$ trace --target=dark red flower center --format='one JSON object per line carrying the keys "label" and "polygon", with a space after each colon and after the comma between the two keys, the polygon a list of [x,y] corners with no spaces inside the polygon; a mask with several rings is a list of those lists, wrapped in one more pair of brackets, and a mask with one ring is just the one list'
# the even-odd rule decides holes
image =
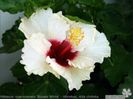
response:
{"label": "dark red flower center", "polygon": [[70,43],[69,41],[65,40],[61,42],[57,40],[48,40],[50,41],[52,45],[47,53],[47,57],[48,56],[51,58],[55,58],[56,62],[62,66],[67,67],[65,66],[69,66],[68,61],[68,60],[72,60],[77,56],[78,52],[77,51],[73,51],[73,47]]}

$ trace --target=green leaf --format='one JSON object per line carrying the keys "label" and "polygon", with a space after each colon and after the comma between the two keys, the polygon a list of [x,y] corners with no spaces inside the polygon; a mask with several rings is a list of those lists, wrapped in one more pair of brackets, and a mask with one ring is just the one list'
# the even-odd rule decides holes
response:
{"label": "green leaf", "polygon": [[37,9],[36,6],[35,2],[32,1],[34,0],[29,0],[25,3],[25,7],[22,9],[24,10],[24,14],[26,17],[30,17],[35,11]]}
{"label": "green leaf", "polygon": [[11,70],[14,77],[16,77],[18,81],[24,83],[28,83],[41,78],[39,77],[41,76],[30,75],[29,77],[24,69],[24,65],[23,65],[18,62],[13,66],[12,66]]}
{"label": "green leaf", "polygon": [[10,95],[8,96],[12,95],[10,96],[18,95],[22,95],[22,90],[21,92],[22,88],[22,86],[21,88],[19,84],[11,83],[6,83],[0,86],[0,95]]}
{"label": "green leaf", "polygon": [[[126,90],[130,89],[132,94],[133,92],[133,61],[132,61],[131,65],[130,63],[131,68],[128,68],[129,72],[125,77],[123,81],[119,86],[118,91],[117,89],[118,94],[122,94],[123,89],[127,89]],[[127,98],[125,99],[133,99],[133,94]],[[129,57],[133,60],[133,52],[132,54],[131,52],[132,57]],[[126,68],[127,68],[127,67],[126,66]]]}
{"label": "green leaf", "polygon": [[[129,0],[121,0],[121,2],[117,2],[119,0],[116,0],[116,2],[117,3],[112,4],[108,4],[106,5],[101,9],[96,11],[95,15],[93,16],[94,18],[94,20],[96,24],[100,31],[105,32],[109,39],[112,38],[117,35],[117,36],[121,37],[122,36],[129,36],[132,32],[132,26],[133,20],[132,15],[133,17],[132,9],[131,7],[132,3],[130,4]],[[124,7],[122,6],[127,6],[129,7]]]}
{"label": "green leaf", "polygon": [[111,9],[111,11],[108,9],[106,9],[101,11],[97,13],[96,14],[96,22],[97,20],[96,24],[101,26],[102,27],[101,31],[102,29],[102,32],[106,33],[106,34],[109,38],[115,35],[126,35],[124,31],[125,31],[122,25],[122,21],[121,23],[122,20],[120,20],[121,17],[118,13]]}
{"label": "green leaf", "polygon": [[57,0],[33,0],[31,1],[35,2],[38,7],[42,7],[53,4],[54,3],[60,2]]}
{"label": "green leaf", "polygon": [[105,60],[103,64],[102,63],[102,68],[104,71],[106,77],[109,81],[112,86],[116,86],[119,82],[120,83],[124,76],[128,74],[129,70],[131,69],[133,65],[132,66],[133,62],[133,55],[127,52],[124,48],[119,45],[116,45],[116,44],[112,46],[111,58]]}
{"label": "green leaf", "polygon": [[78,18],[80,17],[67,15],[65,16],[71,20],[78,22],[80,22],[88,24],[92,24],[92,23],[85,20]]}
{"label": "green leaf", "polygon": [[78,0],[66,0],[70,3],[68,4],[76,4]]}
{"label": "green leaf", "polygon": [[35,11],[39,9],[43,9],[52,8],[54,12],[55,10],[56,12],[61,10],[62,5],[63,7],[64,1],[64,0],[59,1],[61,0],[28,0],[24,5],[26,6],[23,8],[24,11],[24,15],[27,17],[31,16]]}
{"label": "green leaf", "polygon": [[40,8],[43,8],[47,6],[48,7],[46,8],[51,7],[51,3],[52,5],[58,3],[53,1],[56,1],[54,0],[0,0],[0,9],[4,11],[10,12],[11,13],[15,13],[19,12],[24,11],[24,16],[25,14],[28,18],[36,9]]}
{"label": "green leaf", "polygon": [[96,8],[100,8],[104,6],[104,1],[102,0],[78,0],[79,3],[82,4],[92,7]]}
{"label": "green leaf", "polygon": [[[67,93],[67,90],[65,86],[64,88],[64,86],[61,82],[61,81],[56,78],[52,75],[45,75],[44,78],[39,81],[28,84],[23,87],[25,88],[24,92],[25,90],[24,94],[29,95],[62,95]],[[35,89],[37,90],[34,91],[30,91],[34,89]]]}
{"label": "green leaf", "polygon": [[49,73],[45,75],[44,76],[39,78],[39,79],[31,81],[33,82],[28,83],[24,84],[26,83],[23,83],[20,85],[16,83],[17,84],[13,83],[9,83],[5,84],[0,87],[0,94],[3,95],[21,95],[25,96],[30,95],[35,95],[33,96],[41,95],[45,96],[46,95],[66,95],[68,91],[68,88],[65,86],[66,82],[63,78],[59,79],[58,79],[51,74]]}
{"label": "green leaf", "polygon": [[23,11],[24,5],[27,0],[0,0],[0,9],[4,11],[7,11],[11,13],[16,13],[22,11]]}
{"label": "green leaf", "polygon": [[[118,91],[118,94],[122,94],[123,89],[130,89],[132,94],[133,92],[133,72],[130,72],[128,76],[125,78],[124,83],[120,84]],[[133,99],[133,95],[128,98],[126,99]],[[133,66],[133,65],[132,64],[132,66]]]}
{"label": "green leaf", "polygon": [[[99,85],[95,85],[92,83],[88,83],[90,84],[84,84],[81,88],[81,89],[76,92],[75,95],[77,95],[79,98],[80,99],[80,96],[86,96],[86,98],[84,99],[87,99],[87,96],[97,96],[101,99],[102,98],[107,94],[108,94],[108,91],[105,89],[103,89],[105,88]],[[89,99],[90,99],[90,98],[89,97]]]}
{"label": "green leaf", "polygon": [[25,38],[22,32],[21,33],[18,29],[19,22],[17,20],[16,25],[14,25],[12,29],[7,31],[5,31],[7,32],[3,34],[2,39],[3,46],[0,48],[0,53],[9,53],[14,52],[22,48],[23,46],[23,41]]}
{"label": "green leaf", "polygon": [[[68,90],[68,88],[67,85],[68,87],[66,80],[61,77],[62,78],[58,79],[53,75],[49,73],[45,74],[43,77],[35,75],[30,75],[29,77],[24,69],[24,66],[18,62],[11,68],[11,70],[13,74],[18,80],[20,82],[23,84],[20,89],[24,89],[22,90],[21,90],[24,96],[25,95],[59,95],[66,94]],[[35,91],[32,91],[33,90]]]}
{"label": "green leaf", "polygon": [[[30,75],[29,77],[24,69],[24,65],[23,65],[18,62],[11,68],[11,70],[13,74],[18,80],[19,81],[23,83],[27,83],[35,81],[41,79],[41,77],[36,75]],[[67,84],[65,80],[61,77],[60,81],[62,84],[62,86],[65,86],[63,87],[67,89]],[[48,79],[50,78],[51,80],[52,76],[54,81],[55,77],[51,74],[46,74],[48,75],[43,78],[47,77],[46,78],[49,76],[50,76]],[[58,80],[57,78],[56,80]]]}

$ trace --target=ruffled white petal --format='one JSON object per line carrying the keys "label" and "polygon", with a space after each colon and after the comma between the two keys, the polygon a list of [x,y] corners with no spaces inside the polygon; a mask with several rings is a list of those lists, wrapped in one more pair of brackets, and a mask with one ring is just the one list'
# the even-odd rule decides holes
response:
{"label": "ruffled white petal", "polygon": [[46,56],[46,54],[50,48],[51,47],[51,43],[47,40],[46,40],[44,35],[41,33],[34,33],[36,34],[32,34],[30,38],[25,41],[26,42],[35,50],[40,54],[44,56]]}
{"label": "ruffled white petal", "polygon": [[48,56],[46,59],[47,63],[49,63],[50,67],[54,69],[53,70],[57,71],[56,72],[67,80],[69,86],[69,90],[73,90],[71,89],[76,88],[78,91],[82,85],[82,81],[87,80],[91,79],[90,78],[90,73],[93,72],[94,68],[94,64],[93,66],[90,66],[86,68],[81,69],[77,68],[71,67],[66,68],[61,66],[55,62],[55,59],[50,59]]}
{"label": "ruffled white petal", "polygon": [[99,33],[95,36],[93,44],[91,46],[86,48],[86,53],[88,53],[88,56],[96,62],[102,63],[105,56],[106,57],[110,57],[111,53],[111,49],[109,45],[109,43],[104,33]]}
{"label": "ruffled white petal", "polygon": [[47,33],[48,33],[48,18],[53,14],[51,9],[46,9],[48,10],[39,10],[34,13],[29,17],[31,18],[27,18],[25,17],[20,20],[22,21],[19,27],[20,30],[24,33],[27,38],[28,38],[34,33],[44,33],[42,34]]}
{"label": "ruffled white petal", "polygon": [[86,67],[93,66],[95,64],[94,60],[87,55],[89,53],[86,53],[83,51],[79,53],[77,57],[78,58],[76,58],[73,60],[72,61],[68,60],[69,65],[70,65],[77,68],[77,67],[81,69]]}
{"label": "ruffled white petal", "polygon": [[[96,30],[96,26],[91,24],[87,24],[79,22],[72,21],[66,18],[63,18],[70,24],[70,28],[80,28],[82,33],[84,37],[81,39],[80,40],[78,46],[75,46],[75,44],[73,44],[76,50],[78,51],[82,51],[88,46],[92,45],[94,40],[94,38],[97,34]],[[68,31],[67,36],[68,38],[71,33],[70,31],[69,31]]]}
{"label": "ruffled white petal", "polygon": [[82,30],[84,34],[84,38],[83,39],[80,43],[78,47],[78,49],[82,48],[82,49],[86,48],[86,47],[91,45],[93,43],[94,39],[94,38],[97,34],[98,33],[94,30],[96,30],[96,26],[95,25],[80,23],[81,22],[78,23],[79,27],[81,27]]}
{"label": "ruffled white petal", "polygon": [[64,40],[66,37],[66,30],[67,32],[69,28],[69,24],[67,24],[65,20],[57,14],[52,12],[52,11],[50,8],[46,10],[41,9],[43,10],[39,10],[37,11],[28,19],[25,17],[21,19],[22,21],[19,27],[20,30],[24,33],[27,38],[28,38],[32,35],[30,34],[37,33],[43,33],[47,39],[53,39]]}
{"label": "ruffled white petal", "polygon": [[91,66],[95,64],[96,63],[102,63],[105,57],[110,57],[111,50],[109,44],[108,39],[107,41],[105,34],[103,33],[99,33],[95,28],[95,34],[90,40],[91,43],[88,42],[89,45],[81,51],[80,52],[78,56],[75,60],[71,61],[69,61],[69,65],[70,64],[75,67],[82,68],[89,66]]}
{"label": "ruffled white petal", "polygon": [[71,22],[71,27],[77,27],[81,28],[82,33],[83,31],[84,36],[85,37],[81,40],[79,44],[76,48],[78,51],[81,51],[88,46],[90,46],[93,42],[95,35],[97,35],[97,32],[95,32],[96,28],[96,26],[91,24],[87,24],[79,22],[73,22],[72,24]]}
{"label": "ruffled white petal", "polygon": [[[42,76],[48,72],[50,72],[54,74],[55,76],[59,78],[59,75],[53,70],[52,69],[46,62],[45,60],[46,58],[45,53],[48,49],[50,47],[49,43],[45,41],[45,38],[39,36],[43,35],[41,34],[38,34],[31,36],[31,38],[27,40],[24,41],[24,48],[22,50],[23,53],[21,57],[22,57],[22,60],[20,62],[26,66],[24,67],[27,72],[28,75],[32,74],[33,72],[33,74]],[[44,54],[42,54],[43,52],[44,50]]]}
{"label": "ruffled white petal", "polygon": [[66,33],[69,29],[69,24],[65,23],[67,22],[57,14],[55,14],[49,18],[48,27],[49,32],[48,33],[48,39],[55,39],[62,40],[66,39]]}

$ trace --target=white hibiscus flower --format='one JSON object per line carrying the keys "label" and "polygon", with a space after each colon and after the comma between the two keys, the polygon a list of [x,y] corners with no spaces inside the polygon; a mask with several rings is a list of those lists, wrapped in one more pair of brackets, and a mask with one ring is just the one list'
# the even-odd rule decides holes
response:
{"label": "white hibiscus flower", "polygon": [[69,90],[71,90],[75,87],[78,91],[82,85],[82,81],[91,79],[90,78],[90,73],[93,72],[95,65],[93,64],[98,63],[102,63],[104,58],[105,57],[109,57],[110,55],[110,50],[109,43],[104,34],[97,31],[95,25],[84,24],[84,23],[72,21],[67,18],[63,16],[61,12],[55,13],[54,14],[50,8],[46,10],[39,10],[34,13],[30,18],[25,18],[27,17],[22,18],[19,28],[24,34],[26,38],[26,40],[24,40],[24,47],[22,50],[23,53],[21,63],[25,65],[25,71],[26,69],[28,75],[33,74],[42,76],[48,72],[50,72],[56,76],[56,77],[60,78],[60,76],[64,77],[67,81],[69,85]]}

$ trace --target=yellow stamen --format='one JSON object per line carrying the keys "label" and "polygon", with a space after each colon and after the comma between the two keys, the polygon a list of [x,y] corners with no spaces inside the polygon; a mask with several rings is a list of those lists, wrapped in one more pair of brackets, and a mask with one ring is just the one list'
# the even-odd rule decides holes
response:
{"label": "yellow stamen", "polygon": [[80,42],[84,37],[84,33],[82,32],[80,27],[73,27],[69,30],[70,34],[68,36],[68,40],[75,45],[78,46]]}

